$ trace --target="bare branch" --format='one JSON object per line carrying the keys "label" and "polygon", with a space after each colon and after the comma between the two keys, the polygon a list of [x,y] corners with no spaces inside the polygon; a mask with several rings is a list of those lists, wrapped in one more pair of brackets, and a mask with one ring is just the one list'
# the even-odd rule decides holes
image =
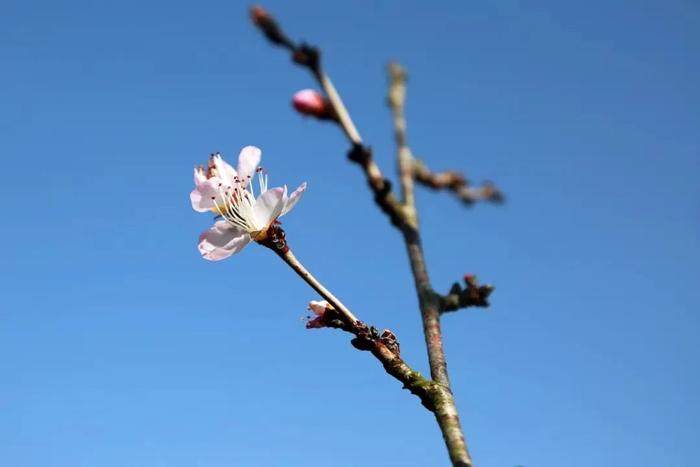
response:
{"label": "bare branch", "polygon": [[[353,345],[364,350],[370,350],[382,363],[386,371],[419,396],[426,407],[433,412],[440,427],[453,465],[461,467],[472,467],[472,462],[466,446],[449,381],[440,325],[440,313],[468,305],[487,306],[486,300],[493,289],[489,286],[460,288],[445,296],[437,294],[430,283],[420,237],[414,194],[414,180],[431,187],[450,189],[466,202],[473,202],[479,199],[497,200],[502,198],[495,188],[482,187],[476,190],[469,188],[465,178],[455,172],[432,174],[424,164],[414,160],[406,139],[406,123],[404,114],[406,73],[397,63],[389,66],[389,104],[393,112],[402,191],[401,201],[392,193],[391,185],[373,159],[371,150],[363,141],[336,89],[322,68],[319,49],[305,44],[295,44],[284,35],[276,22],[260,8],[253,16],[255,23],[272,42],[291,51],[293,61],[309,69],[326,94],[339,124],[352,146],[347,157],[362,168],[376,202],[402,234],[407,250],[418,297],[430,366],[432,381],[426,380],[412,370],[384,343],[380,346],[382,335],[359,321],[349,321],[350,312],[341,310],[342,322],[339,327],[355,334]],[[294,268],[292,258],[277,252]],[[299,275],[307,281],[307,276],[295,269]],[[478,297],[472,297],[475,289]],[[317,291],[322,290],[310,283]],[[335,303],[327,298],[335,308]]]}
{"label": "bare branch", "polygon": [[439,384],[443,391],[440,397],[441,404],[434,411],[438,423],[440,427],[453,465],[466,466],[472,465],[450,386],[440,324],[440,315],[443,310],[442,302],[430,283],[419,231],[419,225],[414,193],[413,156],[407,142],[404,108],[405,104],[407,72],[397,63],[391,63],[388,68],[389,82],[388,101],[393,115],[399,172],[403,193],[404,222],[411,227],[402,229],[417,292],[432,380]]}
{"label": "bare branch", "polygon": [[418,227],[418,220],[414,194],[414,178],[412,170],[413,155],[407,143],[406,130],[406,121],[404,111],[406,92],[406,85],[407,75],[405,69],[395,62],[388,64],[389,87],[387,100],[393,116],[400,182],[402,190],[402,200],[406,222],[414,228]]}
{"label": "bare branch", "polygon": [[386,329],[381,333],[373,326],[369,326],[360,320],[334,295],[317,279],[308,271],[287,246],[284,231],[277,225],[273,225],[267,235],[268,239],[259,242],[273,251],[305,281],[329,303],[331,307],[324,312],[322,327],[329,327],[341,329],[355,335],[351,342],[354,347],[360,350],[369,351],[380,361],[387,373],[403,383],[403,387],[420,398],[422,404],[431,411],[435,410],[436,405],[439,401],[436,395],[441,391],[434,382],[427,379],[407,365],[400,355],[400,345],[394,333]]}
{"label": "bare branch", "polygon": [[322,68],[320,50],[316,47],[303,43],[296,44],[286,36],[275,19],[261,7],[256,6],[251,9],[251,16],[255,24],[273,44],[284,47],[290,51],[293,61],[309,70],[323,90],[330,103],[339,125],[352,145],[347,157],[362,168],[369,186],[373,192],[375,200],[382,210],[387,214],[394,225],[399,226],[403,216],[400,203],[391,190],[391,182],[386,179],[373,159],[371,148],[365,145],[333,83]]}

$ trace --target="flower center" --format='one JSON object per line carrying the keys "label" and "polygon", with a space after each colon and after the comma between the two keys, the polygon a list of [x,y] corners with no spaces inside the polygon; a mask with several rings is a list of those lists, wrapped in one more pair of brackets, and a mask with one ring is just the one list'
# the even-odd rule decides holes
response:
{"label": "flower center", "polygon": [[[244,230],[252,234],[258,234],[265,230],[267,226],[262,224],[257,218],[254,209],[256,200],[251,177],[247,175],[246,179],[242,179],[237,176],[233,179],[234,185],[232,186],[221,183],[218,185],[219,197],[212,197],[215,207],[215,211],[231,224]],[[267,175],[261,168],[257,168],[258,179],[260,191],[260,195],[267,190]]]}

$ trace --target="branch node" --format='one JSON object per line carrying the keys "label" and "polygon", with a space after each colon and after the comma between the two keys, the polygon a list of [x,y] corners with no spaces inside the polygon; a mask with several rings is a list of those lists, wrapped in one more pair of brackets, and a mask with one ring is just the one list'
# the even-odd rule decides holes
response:
{"label": "branch node", "polygon": [[308,68],[315,74],[320,74],[320,48],[302,42],[299,46],[295,48],[292,54],[292,59],[295,63]]}
{"label": "branch node", "polygon": [[382,333],[380,337],[381,343],[385,345],[391,351],[398,356],[400,356],[400,345],[395,335],[391,330],[385,329]]}
{"label": "branch node", "polygon": [[365,168],[369,162],[372,158],[372,154],[370,146],[365,146],[361,144],[353,144],[350,150],[347,155],[349,160],[358,164]]}
{"label": "branch node", "polygon": [[472,307],[480,307],[485,308],[490,306],[489,297],[495,289],[494,285],[487,284],[483,285],[479,285],[477,277],[472,274],[467,274],[464,279],[465,281],[464,289],[459,283],[455,282],[446,295],[439,296],[441,313],[456,311],[463,308]]}

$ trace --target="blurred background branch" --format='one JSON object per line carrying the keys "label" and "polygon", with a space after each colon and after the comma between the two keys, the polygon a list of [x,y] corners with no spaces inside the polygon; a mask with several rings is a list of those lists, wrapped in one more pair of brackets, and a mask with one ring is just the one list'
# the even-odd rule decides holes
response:
{"label": "blurred background branch", "polygon": [[[314,98],[304,91],[310,99],[295,99],[295,108],[321,119],[332,119],[340,126],[351,144],[348,158],[361,166],[378,205],[402,234],[407,251],[417,293],[431,373],[432,383],[429,400],[430,404],[423,403],[435,416],[442,433],[452,463],[456,466],[467,467],[473,464],[467,448],[449,381],[440,322],[440,313],[468,306],[488,306],[487,298],[494,288],[490,286],[478,287],[468,282],[464,290],[453,287],[448,295],[442,296],[435,292],[430,281],[421,241],[414,191],[414,181],[435,188],[448,188],[469,204],[479,200],[502,201],[502,196],[492,185],[486,185],[478,189],[470,188],[465,178],[456,172],[431,173],[424,164],[415,161],[407,142],[405,112],[404,114],[407,73],[398,63],[389,63],[388,72],[389,78],[388,101],[393,116],[399,173],[402,195],[400,201],[392,192],[391,185],[373,159],[371,149],[365,145],[339,94],[322,67],[320,48],[303,43],[295,43],[285,34],[277,21],[262,7],[256,6],[251,9],[251,19],[271,42],[288,50],[294,62],[308,69],[325,93],[325,97]],[[326,103],[332,109],[322,109]]]}

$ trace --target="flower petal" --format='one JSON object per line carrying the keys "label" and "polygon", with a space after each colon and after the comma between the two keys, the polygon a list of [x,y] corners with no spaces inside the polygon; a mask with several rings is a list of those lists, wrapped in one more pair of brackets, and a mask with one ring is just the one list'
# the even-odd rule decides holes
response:
{"label": "flower petal", "polygon": [[284,188],[278,187],[266,191],[258,197],[253,208],[256,220],[256,226],[261,230],[269,226],[281,213],[284,206]]}
{"label": "flower petal", "polygon": [[252,177],[260,163],[261,157],[261,150],[254,146],[246,146],[241,151],[239,155],[238,166],[238,176],[245,182],[248,177]]}
{"label": "flower petal", "polygon": [[198,166],[194,168],[194,181],[195,185],[197,185],[204,182],[207,178],[202,167]]}
{"label": "flower petal", "polygon": [[235,169],[223,159],[219,153],[216,154],[211,157],[218,175],[223,183],[229,186],[234,186],[236,176],[238,175]]}
{"label": "flower petal", "polygon": [[214,177],[196,185],[194,189],[190,194],[191,203],[194,210],[200,212],[205,212],[209,211],[215,207],[216,203],[223,204],[223,201],[219,193],[220,193],[219,187],[222,183],[221,179]]}
{"label": "flower petal", "polygon": [[203,258],[212,261],[216,261],[224,259],[238,252],[251,241],[250,235],[245,231],[234,226],[225,221],[221,220],[216,222],[212,228],[202,233],[199,238],[198,248]]}
{"label": "flower petal", "polygon": [[322,315],[329,308],[333,308],[330,303],[325,300],[315,301],[317,300],[313,300],[309,302],[308,309],[317,315]]}
{"label": "flower petal", "polygon": [[[285,203],[282,212],[280,216],[284,215],[291,210],[300,199],[302,194],[306,191],[307,184],[305,181],[288,197],[285,196]],[[285,193],[286,196],[286,190]]]}
{"label": "flower petal", "polygon": [[328,311],[334,309],[325,299],[320,301],[310,301],[308,309],[314,313],[316,317],[307,321],[306,326],[307,329],[328,327]]}

